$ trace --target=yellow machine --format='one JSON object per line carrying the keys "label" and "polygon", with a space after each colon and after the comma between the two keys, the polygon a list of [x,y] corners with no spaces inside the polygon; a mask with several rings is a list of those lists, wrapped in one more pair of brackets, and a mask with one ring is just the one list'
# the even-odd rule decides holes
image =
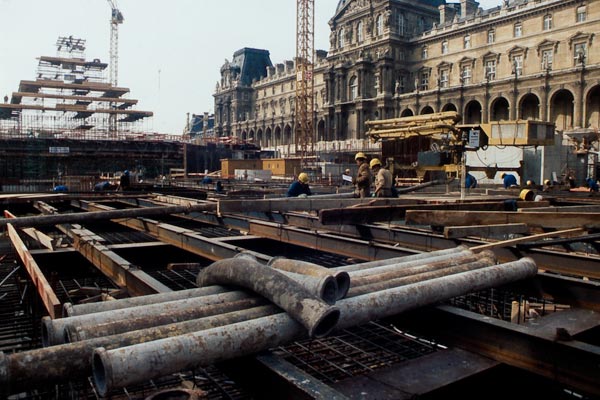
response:
{"label": "yellow machine", "polygon": [[[461,117],[457,112],[452,111],[391,119],[366,122],[368,136],[373,142],[382,141],[382,158],[393,161],[392,170],[395,176],[408,177],[415,176],[420,181],[426,180],[426,174],[445,173],[447,177],[457,176],[461,167],[464,152],[487,148],[488,145],[516,146],[541,146],[554,144],[554,123],[530,120],[502,121],[480,124],[459,124]],[[502,168],[482,168],[491,179]]]}

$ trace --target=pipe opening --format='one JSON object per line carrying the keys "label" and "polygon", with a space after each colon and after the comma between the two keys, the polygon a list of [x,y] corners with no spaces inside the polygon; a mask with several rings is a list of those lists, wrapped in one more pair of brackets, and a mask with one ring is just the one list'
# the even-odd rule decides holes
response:
{"label": "pipe opening", "polygon": [[336,300],[343,299],[347,294],[350,288],[351,283],[351,279],[349,274],[344,271],[340,271],[334,275],[335,279],[337,283],[338,289]]}
{"label": "pipe opening", "polygon": [[319,338],[323,337],[330,333],[337,324],[340,317],[341,311],[337,308],[331,308],[321,316],[321,317],[313,326],[311,330],[309,330],[309,337]]}
{"label": "pipe opening", "polygon": [[95,350],[93,354],[92,366],[93,370],[93,375],[94,381],[99,393],[102,397],[106,396],[108,391],[107,378],[108,374],[105,368],[109,368],[109,364],[104,362],[106,351],[103,347],[100,347]]}
{"label": "pipe opening", "polygon": [[338,298],[338,293],[339,289],[336,280],[330,276],[325,278],[321,287],[321,291],[319,295],[322,300],[328,304],[333,305]]}
{"label": "pipe opening", "polygon": [[196,400],[199,398],[197,394],[187,389],[179,389],[170,389],[159,392],[149,396],[144,399],[146,400]]}

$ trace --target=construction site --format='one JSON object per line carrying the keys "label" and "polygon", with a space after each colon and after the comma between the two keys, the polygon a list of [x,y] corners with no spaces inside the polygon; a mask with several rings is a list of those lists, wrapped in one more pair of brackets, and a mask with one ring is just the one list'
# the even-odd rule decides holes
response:
{"label": "construction site", "polygon": [[[138,100],[129,98],[129,89],[118,85],[118,29],[125,19],[114,1],[108,0],[111,11],[110,63],[85,59],[86,40],[59,36],[56,56],[40,56],[35,80],[22,80],[15,92],[0,105],[0,396],[9,400],[91,399],[136,400],[262,399],[471,399],[542,398],[572,400],[600,400],[600,199],[596,180],[598,135],[591,129],[562,131],[554,121],[538,118],[473,119],[454,109],[364,120],[364,137],[332,152],[319,135],[315,85],[314,0],[297,0],[294,121],[288,144],[251,140],[250,133],[230,135],[236,124],[219,116],[210,130],[207,113],[197,136],[150,133],[145,124],[154,112],[136,110]],[[358,182],[361,161],[382,163],[392,176],[393,196],[361,197]],[[515,165],[475,163],[489,152],[535,152],[535,163],[524,157]],[[290,196],[291,186],[305,179],[311,195]],[[341,1],[337,11],[360,11],[365,2]],[[518,175],[519,182],[498,181],[498,176]],[[216,104],[229,87],[217,87]],[[221,73],[237,72],[234,61]],[[561,159],[563,138],[569,155]]]}

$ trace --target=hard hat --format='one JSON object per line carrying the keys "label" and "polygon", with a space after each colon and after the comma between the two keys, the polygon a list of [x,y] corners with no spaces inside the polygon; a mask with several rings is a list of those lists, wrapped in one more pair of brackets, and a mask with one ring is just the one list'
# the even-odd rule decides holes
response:
{"label": "hard hat", "polygon": [[544,180],[544,182],[545,185],[550,185],[551,183],[552,182],[548,179]]}
{"label": "hard hat", "polygon": [[507,175],[505,174],[507,173],[503,172],[500,177],[503,178]]}
{"label": "hard hat", "polygon": [[345,172],[345,174],[350,174],[351,170],[350,172],[350,169],[346,169]]}
{"label": "hard hat", "polygon": [[519,198],[522,200],[530,201],[534,200],[535,196],[535,194],[532,190],[526,189],[525,189],[520,192]]}
{"label": "hard hat", "polygon": [[528,180],[526,184],[529,186],[533,184],[534,183],[530,180]]}
{"label": "hard hat", "polygon": [[355,160],[362,159],[360,158],[365,159],[366,159],[366,155],[362,152],[357,152],[355,156]]}
{"label": "hard hat", "polygon": [[381,161],[377,158],[373,158],[370,162],[370,168],[372,168],[377,165],[381,166]]}
{"label": "hard hat", "polygon": [[129,173],[128,169],[127,171],[126,169],[124,172],[125,175],[128,175]]}
{"label": "hard hat", "polygon": [[307,183],[309,182],[309,178],[307,174],[303,172],[298,175],[298,180],[303,183]]}

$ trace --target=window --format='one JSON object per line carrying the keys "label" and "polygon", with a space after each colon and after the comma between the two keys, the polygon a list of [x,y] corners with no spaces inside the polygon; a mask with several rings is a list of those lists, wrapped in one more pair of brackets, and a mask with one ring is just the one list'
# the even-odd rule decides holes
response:
{"label": "window", "polygon": [[515,55],[513,58],[513,74],[517,77],[522,75],[523,73],[523,55]]}
{"label": "window", "polygon": [[472,70],[471,65],[463,65],[461,69],[461,73],[462,83],[465,84],[470,84],[471,82],[472,74]]}
{"label": "window", "polygon": [[405,32],[405,18],[404,13],[399,13],[397,16],[397,31],[399,35],[403,36]]}
{"label": "window", "polygon": [[548,14],[544,16],[543,21],[543,29],[544,31],[551,30],[552,28],[552,15]]}
{"label": "window", "polygon": [[446,40],[444,40],[441,45],[441,53],[443,54],[447,54],[449,49],[448,41]]}
{"label": "window", "polygon": [[485,78],[488,80],[494,80],[496,77],[496,60],[487,60],[485,66],[485,71],[486,75]]}
{"label": "window", "polygon": [[576,22],[582,22],[586,21],[587,15],[587,13],[586,6],[581,6],[577,8],[576,13]]}
{"label": "window", "polygon": [[364,22],[360,21],[357,26],[357,40],[360,44],[361,43],[364,41],[364,34],[363,23]]}
{"label": "window", "polygon": [[519,38],[517,37],[522,37],[522,32],[523,34],[522,28],[522,24],[520,23],[516,23],[514,26],[514,37]]}
{"label": "window", "polygon": [[381,14],[377,16],[376,21],[376,35],[379,36],[383,35],[383,17]]}
{"label": "window", "polygon": [[554,51],[551,49],[547,49],[549,50],[542,50],[542,64],[541,66],[542,70],[552,70],[553,58]]}
{"label": "window", "polygon": [[420,90],[428,90],[429,82],[429,77],[430,75],[428,71],[422,71],[420,75]]}
{"label": "window", "polygon": [[471,39],[470,35],[465,35],[463,41],[464,45],[464,49],[468,49],[471,48]]}
{"label": "window", "polygon": [[378,74],[374,76],[374,89],[376,96],[379,92],[379,83],[380,79]]}
{"label": "window", "polygon": [[443,69],[440,71],[440,75],[439,84],[440,88],[447,88],[449,85],[449,70],[447,69]]}
{"label": "window", "polygon": [[586,43],[575,43],[574,46],[574,61],[575,65],[584,65],[587,57],[587,47]]}
{"label": "window", "polygon": [[495,30],[493,29],[489,29],[487,33],[487,43],[490,44],[494,43],[495,41]]}
{"label": "window", "polygon": [[421,58],[423,59],[427,59],[428,57],[428,48],[427,46],[423,46],[421,52]]}
{"label": "window", "polygon": [[355,100],[358,96],[358,89],[357,78],[356,76],[352,76],[350,80],[350,100]]}
{"label": "window", "polygon": [[342,49],[345,45],[345,30],[346,29],[342,28],[339,30],[338,39],[338,48]]}

